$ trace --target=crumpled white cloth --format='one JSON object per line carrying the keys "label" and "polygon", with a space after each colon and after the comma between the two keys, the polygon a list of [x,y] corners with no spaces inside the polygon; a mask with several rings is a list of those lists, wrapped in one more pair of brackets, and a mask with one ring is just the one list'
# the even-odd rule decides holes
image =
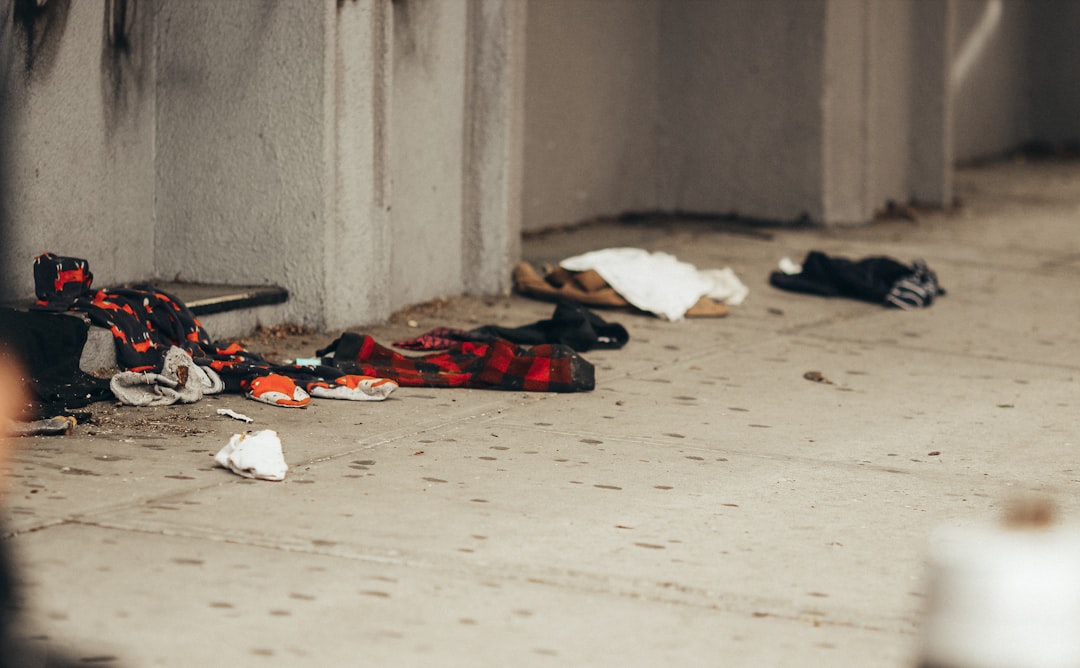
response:
{"label": "crumpled white cloth", "polygon": [[110,388],[116,398],[125,404],[135,406],[163,406],[178,403],[194,403],[205,395],[223,392],[224,385],[219,375],[212,369],[199,366],[186,351],[173,345],[165,355],[162,369],[160,373],[126,371],[115,374],[110,381]]}
{"label": "crumpled white cloth", "polygon": [[664,252],[651,252],[637,248],[621,247],[594,251],[562,260],[559,265],[569,271],[595,270],[612,288],[634,306],[672,321],[683,320],[687,311],[704,295],[732,306],[741,304],[750,292],[730,268],[701,270]]}
{"label": "crumpled white cloth", "polygon": [[288,467],[284,459],[281,442],[275,430],[262,430],[243,434],[234,434],[229,441],[214,457],[215,462],[220,466],[244,477],[275,481],[284,480]]}
{"label": "crumpled white cloth", "polygon": [[699,270],[699,274],[711,282],[711,287],[705,296],[709,297],[730,306],[738,306],[744,302],[749,293],[749,289],[737,276],[732,268],[726,267],[719,269],[711,269]]}

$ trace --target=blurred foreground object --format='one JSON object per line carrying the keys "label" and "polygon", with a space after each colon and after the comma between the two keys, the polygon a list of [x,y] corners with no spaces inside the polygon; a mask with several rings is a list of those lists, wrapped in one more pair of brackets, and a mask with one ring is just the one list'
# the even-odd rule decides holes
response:
{"label": "blurred foreground object", "polygon": [[922,624],[922,668],[1059,668],[1080,666],[1080,531],[1056,524],[1053,507],[1048,501],[1027,501],[1012,504],[1002,525],[945,528],[935,533],[930,544],[928,608]]}

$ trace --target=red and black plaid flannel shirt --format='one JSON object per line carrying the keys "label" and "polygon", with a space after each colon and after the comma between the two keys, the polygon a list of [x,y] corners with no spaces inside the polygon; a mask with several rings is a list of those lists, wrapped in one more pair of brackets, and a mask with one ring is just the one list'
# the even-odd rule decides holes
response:
{"label": "red and black plaid flannel shirt", "polygon": [[[415,357],[408,357],[377,343],[369,336],[347,332],[329,346],[316,354],[323,355],[333,352],[332,365],[346,372],[392,379],[402,386],[421,387],[450,387],[549,392],[568,392],[589,391],[595,388],[594,366],[570,348],[559,344],[542,344],[527,348],[499,339],[489,343],[459,342],[444,352]],[[323,363],[332,362],[328,357]]]}

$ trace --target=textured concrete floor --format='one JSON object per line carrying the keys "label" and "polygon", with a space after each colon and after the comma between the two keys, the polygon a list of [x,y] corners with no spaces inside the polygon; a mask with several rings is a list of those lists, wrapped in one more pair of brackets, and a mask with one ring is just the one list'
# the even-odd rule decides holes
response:
{"label": "textured concrete floor", "polygon": [[[631,331],[627,348],[586,354],[597,367],[597,390],[577,396],[403,388],[384,404],[316,401],[305,411],[278,409],[233,397],[215,397],[187,407],[140,409],[98,405],[98,423],[66,438],[22,438],[7,502],[8,526],[29,602],[25,632],[42,651],[63,650],[96,666],[912,666],[916,661],[928,534],[936,527],[995,520],[1016,495],[1049,494],[1068,522],[1078,514],[1080,407],[1080,164],[993,165],[957,175],[963,210],[845,230],[748,229],[727,224],[603,225],[526,240],[526,257],[541,263],[596,248],[627,244],[668,251],[702,268],[731,266],[751,288],[750,298],[727,318],[670,323],[630,313],[603,313]],[[855,258],[883,253],[904,260],[925,257],[950,293],[928,310],[903,312],[849,300],[830,300],[771,289],[766,278],[782,255],[800,259],[811,248]],[[521,325],[550,316],[550,304],[514,297],[451,301],[384,326],[365,330],[384,342],[434,326]],[[212,466],[211,455],[244,426],[214,413],[230,407],[279,432],[291,470],[285,483],[251,482]],[[335,336],[331,332],[263,342],[263,353],[309,354]],[[833,384],[806,381],[809,370],[821,371]]]}

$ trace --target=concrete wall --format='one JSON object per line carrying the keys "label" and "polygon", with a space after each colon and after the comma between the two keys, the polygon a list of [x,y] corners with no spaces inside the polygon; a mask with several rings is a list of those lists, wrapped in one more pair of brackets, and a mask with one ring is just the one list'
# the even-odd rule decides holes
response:
{"label": "concrete wall", "polygon": [[2,282],[13,299],[33,296],[32,260],[45,250],[89,259],[98,285],[149,278],[154,272],[154,196],[153,163],[154,119],[154,38],[152,16],[147,4],[129,2],[125,15],[111,10],[116,6],[100,1],[52,0],[35,12],[16,14],[14,0],[0,0],[0,76],[5,77],[8,94],[2,101],[11,142],[4,158],[8,175],[6,205],[11,227],[0,253],[0,264],[5,270]]}
{"label": "concrete wall", "polygon": [[[510,49],[484,58],[480,75],[466,65],[476,56],[467,37],[494,16],[513,15],[515,2],[463,1],[356,2],[287,0],[261,4],[202,1],[162,4],[159,14],[158,214],[157,269],[163,275],[234,284],[278,283],[290,289],[291,299],[274,317],[317,327],[341,328],[385,319],[396,308],[477,288],[492,292],[507,287],[519,230],[517,210],[503,206],[500,216],[476,225],[487,199],[515,188],[504,180],[477,178],[485,189],[464,180],[489,161],[510,174],[516,162],[506,155],[508,113],[497,104],[505,94]],[[484,31],[486,45],[499,44],[522,26],[510,23]],[[468,129],[466,109],[485,109],[492,128]],[[494,259],[467,264],[483,248]],[[475,276],[476,267],[497,273],[495,279]]]}
{"label": "concrete wall", "polygon": [[950,108],[948,81],[943,72],[949,57],[948,5],[941,2],[828,0],[825,15],[825,72],[823,95],[822,157],[824,165],[821,193],[823,204],[820,216],[811,218],[826,223],[853,224],[865,222],[892,202],[905,203],[915,200],[928,204],[942,205],[951,199],[951,141],[948,133]]}
{"label": "concrete wall", "polygon": [[658,72],[660,7],[665,0],[544,0],[528,2],[525,78],[523,229],[532,230],[623,211],[654,208],[657,203],[657,184],[654,172],[659,120]]}
{"label": "concrete wall", "polygon": [[467,3],[455,1],[418,2],[413,0],[393,4],[393,79],[391,141],[393,203],[391,285],[393,304],[407,304],[463,292],[462,258],[463,210],[463,161],[465,117]]}
{"label": "concrete wall", "polygon": [[[0,41],[10,142],[5,216],[15,229],[2,251],[14,280],[5,281],[13,298],[32,296],[31,259],[46,250],[88,258],[101,286],[154,278],[237,285],[278,284],[292,293],[288,304],[257,310],[266,323],[290,321],[315,327],[340,328],[386,319],[393,310],[420,301],[468,292],[506,291],[519,246],[524,5],[520,0],[411,0],[407,2],[327,0],[267,0],[262,2],[49,0],[34,19],[0,21]],[[0,0],[1,16],[13,17],[14,0]],[[128,14],[116,18],[114,7],[127,7]]]}
{"label": "concrete wall", "polygon": [[324,225],[311,247],[311,254],[321,267],[319,293],[315,300],[295,304],[314,325],[334,329],[383,320],[389,316],[394,306],[390,297],[391,235],[391,192],[389,131],[392,76],[390,58],[392,43],[390,7],[385,3],[336,2],[329,0],[324,5],[324,84],[321,95],[324,133],[322,167]]}
{"label": "concrete wall", "polygon": [[[952,30],[953,14],[950,2],[913,2],[908,6],[911,13],[910,30],[906,48],[910,50],[910,72],[906,88],[910,126],[907,181],[909,195],[919,202],[942,206],[952,204],[954,157],[953,123],[954,105],[949,72],[954,34]],[[879,31],[889,31],[893,28],[887,23],[879,26]],[[889,85],[887,78],[883,85]]]}
{"label": "concrete wall", "polygon": [[866,5],[869,10],[863,41],[867,45],[866,84],[867,105],[871,131],[868,141],[867,153],[874,158],[866,165],[872,168],[872,191],[870,207],[879,206],[889,198],[903,203],[909,199],[912,139],[916,132],[912,115],[913,108],[922,103],[913,93],[913,79],[924,74],[915,72],[915,61],[917,28],[912,3],[888,0]]}
{"label": "concrete wall", "polygon": [[318,258],[325,222],[323,158],[324,154],[324,5],[317,2],[219,2],[215,0],[189,0],[157,4],[157,152],[156,169],[157,233],[155,241],[155,266],[159,275],[203,282],[243,285],[280,284],[291,290],[290,317],[313,325],[322,300],[322,267]]}
{"label": "concrete wall", "polygon": [[1080,42],[1076,39],[1080,26],[1080,5],[1072,0],[953,0],[953,31],[950,73],[954,110],[952,117],[956,160],[963,162],[997,157],[1029,141],[1063,142],[1080,140]]}
{"label": "concrete wall", "polygon": [[1033,136],[1050,142],[1069,141],[1080,141],[1080,38],[1080,4],[1074,0],[1042,0],[1030,6],[1029,42],[1036,46],[1031,53],[1032,104],[1031,123]]}
{"label": "concrete wall", "polygon": [[493,294],[509,292],[510,270],[520,259],[522,223],[524,137],[526,0],[470,0],[467,33],[467,90],[463,179],[463,223],[462,250],[465,291],[470,294]]}
{"label": "concrete wall", "polygon": [[948,90],[942,72],[948,58],[947,4],[906,0],[808,0],[792,3],[745,0],[666,0],[662,2],[544,2],[529,3],[526,91],[524,228],[532,230],[630,211],[655,209],[711,212],[785,221],[804,218],[827,223],[864,223],[889,200],[943,202],[949,199]]}
{"label": "concrete wall", "polygon": [[411,303],[461,293],[506,291],[522,229],[533,230],[629,211],[679,209],[788,220],[804,215],[825,223],[864,222],[889,199],[948,202],[953,149],[961,160],[997,153],[1030,138],[1065,139],[1080,137],[1080,58],[1074,37],[1080,6],[1067,0],[871,0],[809,0],[787,3],[746,0],[265,0],[257,3],[208,0],[49,0],[44,3],[0,0],[0,35],[9,180],[3,210],[15,227],[0,252],[8,270],[3,284],[18,297],[32,295],[31,258],[46,250],[89,258],[100,285],[158,277],[237,284],[276,283],[293,293],[289,304],[260,311],[260,317],[333,329],[376,321]]}
{"label": "concrete wall", "polygon": [[793,3],[738,1],[681,0],[662,4],[659,90],[663,140],[653,171],[661,181],[660,196],[655,204],[661,208],[721,212],[740,212],[750,216],[791,220],[805,213],[820,219],[822,169],[821,152],[824,4],[816,0]]}
{"label": "concrete wall", "polygon": [[[953,0],[954,14],[953,52],[950,75],[954,105],[954,147],[956,159],[961,162],[996,157],[1032,138],[1034,130],[1031,120],[1033,90],[1030,41],[1031,8],[1037,4],[1016,0]],[[1050,50],[1046,44],[1041,49]]]}

